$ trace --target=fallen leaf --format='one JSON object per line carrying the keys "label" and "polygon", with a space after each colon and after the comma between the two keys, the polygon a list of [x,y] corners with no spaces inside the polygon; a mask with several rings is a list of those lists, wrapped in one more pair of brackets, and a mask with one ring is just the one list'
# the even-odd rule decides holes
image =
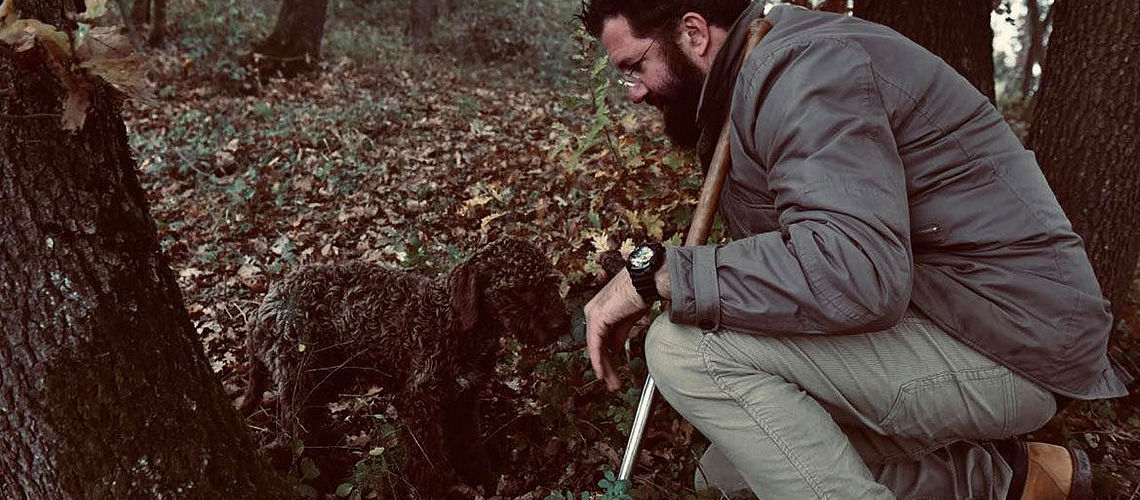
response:
{"label": "fallen leaf", "polygon": [[85,20],[92,20],[97,19],[105,15],[107,11],[106,0],[85,0],[86,9],[79,17]]}
{"label": "fallen leaf", "polygon": [[237,273],[239,277],[248,279],[256,275],[261,273],[261,270],[256,266],[252,264],[244,264],[239,268]]}

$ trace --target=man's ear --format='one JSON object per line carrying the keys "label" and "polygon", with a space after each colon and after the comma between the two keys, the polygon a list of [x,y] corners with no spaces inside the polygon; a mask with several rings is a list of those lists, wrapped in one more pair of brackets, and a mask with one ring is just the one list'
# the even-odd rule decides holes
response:
{"label": "man's ear", "polygon": [[450,275],[448,284],[450,299],[458,327],[461,332],[468,332],[474,329],[478,319],[478,302],[479,288],[475,266],[469,263],[465,263],[455,268]]}
{"label": "man's ear", "polygon": [[683,15],[680,23],[679,44],[682,49],[689,57],[695,61],[704,59],[711,47],[710,31],[710,27],[706,19],[699,14],[693,12],[689,12]]}

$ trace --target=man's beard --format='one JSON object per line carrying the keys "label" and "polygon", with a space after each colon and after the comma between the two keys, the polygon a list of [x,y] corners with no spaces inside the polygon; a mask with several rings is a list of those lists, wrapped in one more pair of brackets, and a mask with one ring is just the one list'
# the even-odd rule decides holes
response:
{"label": "man's beard", "polygon": [[698,67],[688,59],[674,41],[665,41],[661,44],[672,80],[662,94],[652,94],[647,98],[647,102],[662,111],[665,123],[665,132],[675,146],[688,150],[695,149],[701,132],[696,122],[696,116],[705,77]]}

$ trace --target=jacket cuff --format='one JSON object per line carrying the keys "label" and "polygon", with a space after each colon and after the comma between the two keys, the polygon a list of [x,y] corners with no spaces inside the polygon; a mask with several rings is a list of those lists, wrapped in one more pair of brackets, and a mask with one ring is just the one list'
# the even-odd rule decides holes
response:
{"label": "jacket cuff", "polygon": [[666,247],[666,264],[668,269],[672,299],[670,310],[670,320],[675,323],[693,325],[710,331],[718,329],[720,325],[720,303],[719,282],[716,270],[716,246],[696,246],[692,247]]}

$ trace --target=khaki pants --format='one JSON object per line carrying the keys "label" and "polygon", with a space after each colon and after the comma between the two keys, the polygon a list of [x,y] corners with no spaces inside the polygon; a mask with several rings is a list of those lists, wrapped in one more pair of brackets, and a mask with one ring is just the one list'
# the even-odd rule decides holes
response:
{"label": "khaki pants", "polygon": [[646,334],[646,356],[650,372],[666,400],[712,442],[697,479],[730,492],[738,487],[750,489],[761,499],[1004,499],[1012,477],[1011,469],[991,442],[1039,429],[1057,410],[1054,395],[962,344],[915,311],[909,311],[897,325],[883,332],[836,336],[761,336],[675,325],[662,314]]}

